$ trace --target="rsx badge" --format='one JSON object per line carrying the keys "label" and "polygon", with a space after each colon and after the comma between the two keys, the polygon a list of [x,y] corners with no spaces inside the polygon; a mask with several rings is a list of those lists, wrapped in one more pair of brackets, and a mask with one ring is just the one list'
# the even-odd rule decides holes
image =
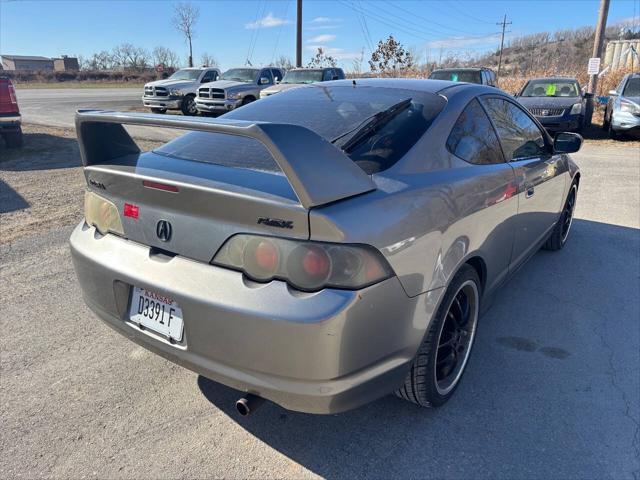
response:
{"label": "rsx badge", "polygon": [[293,228],[293,221],[271,218],[263,217],[259,217],[257,223],[260,224],[269,226],[273,227],[291,229]]}

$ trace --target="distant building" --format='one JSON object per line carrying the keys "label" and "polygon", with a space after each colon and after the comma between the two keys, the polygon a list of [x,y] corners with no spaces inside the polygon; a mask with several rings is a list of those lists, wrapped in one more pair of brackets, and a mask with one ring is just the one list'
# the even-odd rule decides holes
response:
{"label": "distant building", "polygon": [[639,56],[640,52],[640,40],[637,39],[633,40],[617,40],[608,42],[604,59],[604,66],[610,66],[612,71],[624,68],[634,68],[636,71],[640,64],[640,60]]}
{"label": "distant building", "polygon": [[54,61],[50,58],[39,56],[29,56],[7,55],[1,55],[3,68],[5,70],[31,70],[54,71]]}
{"label": "distant building", "polygon": [[73,57],[69,57],[64,54],[61,58],[57,58],[53,59],[54,65],[54,71],[79,71],[79,64],[78,59]]}

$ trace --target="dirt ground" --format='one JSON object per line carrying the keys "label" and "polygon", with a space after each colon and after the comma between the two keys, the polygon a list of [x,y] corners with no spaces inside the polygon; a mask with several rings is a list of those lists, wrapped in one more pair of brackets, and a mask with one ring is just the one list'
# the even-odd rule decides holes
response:
{"label": "dirt ground", "polygon": [[[80,154],[74,130],[70,129],[46,127],[26,124],[23,126],[24,140],[24,147],[16,149],[7,149],[3,142],[0,142],[0,245],[10,243],[30,233],[35,229],[42,233],[57,228],[62,224],[68,224],[70,219],[82,217],[84,188],[85,182],[82,172]],[[156,147],[158,142],[137,140],[140,147],[145,150]]]}

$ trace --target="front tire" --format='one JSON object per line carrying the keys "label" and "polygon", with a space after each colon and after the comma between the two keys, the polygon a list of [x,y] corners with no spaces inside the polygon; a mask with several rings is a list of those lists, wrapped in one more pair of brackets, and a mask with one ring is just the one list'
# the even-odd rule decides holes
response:
{"label": "front tire", "polygon": [[572,224],[575,207],[577,200],[577,182],[572,183],[572,184],[559,219],[554,228],[551,235],[543,246],[544,249],[554,251],[562,249],[567,242]]}
{"label": "front tire", "polygon": [[464,265],[455,275],[416,355],[403,385],[394,393],[399,397],[423,407],[438,407],[447,402],[458,386],[466,367],[474,341],[480,308],[481,284],[476,270],[469,265]]}
{"label": "front tire", "polygon": [[188,116],[194,116],[198,113],[195,101],[195,95],[187,95],[184,99],[181,105],[181,111],[183,115]]}
{"label": "front tire", "polygon": [[153,113],[160,114],[165,114],[167,110],[168,109],[162,108],[151,108],[151,112]]}

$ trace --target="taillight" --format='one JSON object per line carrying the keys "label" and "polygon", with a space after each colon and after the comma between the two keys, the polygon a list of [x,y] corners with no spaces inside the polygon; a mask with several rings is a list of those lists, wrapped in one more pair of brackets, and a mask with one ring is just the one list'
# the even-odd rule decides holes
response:
{"label": "taillight", "polygon": [[227,240],[212,260],[212,264],[241,271],[248,277],[254,280],[263,282],[278,279],[286,281],[294,288],[305,291],[315,291],[325,288],[359,289],[386,279],[394,273],[379,251],[368,245],[349,245],[293,240],[244,234],[238,234]]}
{"label": "taillight", "polygon": [[110,232],[115,233],[120,235],[124,235],[123,228],[118,210],[115,204],[108,200],[90,191],[86,191],[84,200],[85,214],[85,220],[87,224],[95,226],[98,231],[103,234]]}

